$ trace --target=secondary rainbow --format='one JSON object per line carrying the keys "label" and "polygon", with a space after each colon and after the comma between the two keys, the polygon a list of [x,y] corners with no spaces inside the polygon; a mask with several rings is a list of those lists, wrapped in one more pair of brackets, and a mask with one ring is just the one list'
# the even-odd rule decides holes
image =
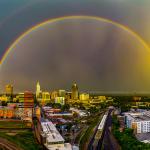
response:
{"label": "secondary rainbow", "polygon": [[33,31],[44,25],[48,23],[52,23],[63,20],[74,19],[91,19],[100,21],[108,23],[118,27],[119,28],[120,28],[128,32],[129,33],[139,41],[150,53],[150,48],[148,44],[135,32],[126,26],[119,23],[105,18],[94,16],[66,16],[64,17],[54,18],[41,23],[36,25],[36,26],[31,27],[30,29],[25,32],[14,41],[8,49],[7,49],[2,58],[0,61],[0,64],[1,66],[7,57],[9,53],[17,43],[21,41],[22,39]]}

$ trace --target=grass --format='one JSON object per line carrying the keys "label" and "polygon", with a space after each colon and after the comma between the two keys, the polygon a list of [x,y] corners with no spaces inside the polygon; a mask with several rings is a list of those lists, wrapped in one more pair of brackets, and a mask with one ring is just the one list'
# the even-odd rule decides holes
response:
{"label": "grass", "polygon": [[26,128],[26,126],[23,122],[17,121],[0,121],[0,128]]}
{"label": "grass", "polygon": [[0,137],[4,138],[13,143],[16,144],[16,145],[24,150],[39,150],[42,148],[35,142],[33,133],[30,131],[23,131],[25,132],[20,132],[15,135],[7,135],[7,133],[5,132],[0,132]]}

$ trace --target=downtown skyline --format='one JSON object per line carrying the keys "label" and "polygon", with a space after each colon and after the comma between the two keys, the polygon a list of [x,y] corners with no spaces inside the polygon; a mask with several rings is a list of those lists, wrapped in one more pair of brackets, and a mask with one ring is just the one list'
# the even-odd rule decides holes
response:
{"label": "downtown skyline", "polygon": [[0,149],[29,150],[50,150],[54,149],[61,150],[99,150],[103,149],[112,150],[138,150],[136,149],[150,150],[150,28],[150,0],[0,0]]}

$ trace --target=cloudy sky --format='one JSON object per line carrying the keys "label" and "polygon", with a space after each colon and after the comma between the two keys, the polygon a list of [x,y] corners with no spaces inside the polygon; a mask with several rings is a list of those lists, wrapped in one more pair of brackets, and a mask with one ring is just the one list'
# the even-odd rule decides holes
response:
{"label": "cloudy sky", "polygon": [[[80,90],[108,91],[149,92],[150,90],[150,54],[140,42],[131,34],[114,25],[101,21],[90,19],[86,19],[82,18],[78,19],[70,19],[47,24],[34,31],[25,37],[13,47],[11,51],[3,63],[0,67],[0,90],[3,91],[5,84],[13,83],[15,91],[35,90],[36,81],[39,80],[43,89],[48,90],[61,88],[70,89],[72,82],[76,81],[79,86]],[[10,0],[0,0],[0,57],[1,59],[7,48],[23,33],[32,27],[46,20],[59,17],[80,15],[85,16],[96,16],[109,19],[124,25],[131,29],[142,37],[149,46],[150,44],[150,0],[75,0]]]}

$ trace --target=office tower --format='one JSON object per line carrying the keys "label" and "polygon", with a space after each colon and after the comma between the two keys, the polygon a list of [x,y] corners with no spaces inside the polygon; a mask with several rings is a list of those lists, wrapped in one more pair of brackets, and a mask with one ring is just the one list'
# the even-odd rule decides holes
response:
{"label": "office tower", "polygon": [[34,96],[32,92],[28,92],[28,91],[24,93],[24,107],[27,108],[33,108],[34,106]]}
{"label": "office tower", "polygon": [[5,89],[6,95],[12,95],[13,93],[13,86],[9,84],[5,86]]}
{"label": "office tower", "polygon": [[59,97],[65,97],[66,93],[66,91],[64,90],[58,90],[58,93]]}
{"label": "office tower", "polygon": [[81,101],[84,101],[89,100],[89,94],[87,93],[81,93],[79,97]]}
{"label": "office tower", "polygon": [[55,103],[60,103],[58,104],[64,105],[65,103],[65,98],[63,97],[56,97],[55,99]]}
{"label": "office tower", "polygon": [[50,102],[50,93],[48,92],[42,92],[42,99],[41,100],[43,105],[45,105],[45,104]]}
{"label": "office tower", "polygon": [[52,91],[51,94],[51,99],[54,100],[55,100],[55,98],[59,96],[59,95],[58,91]]}
{"label": "office tower", "polygon": [[36,98],[38,99],[40,95],[41,91],[40,86],[40,84],[38,80],[36,87]]}
{"label": "office tower", "polygon": [[72,87],[71,92],[72,92],[71,97],[73,100],[77,100],[79,96],[78,95],[78,88],[76,83],[74,83]]}

